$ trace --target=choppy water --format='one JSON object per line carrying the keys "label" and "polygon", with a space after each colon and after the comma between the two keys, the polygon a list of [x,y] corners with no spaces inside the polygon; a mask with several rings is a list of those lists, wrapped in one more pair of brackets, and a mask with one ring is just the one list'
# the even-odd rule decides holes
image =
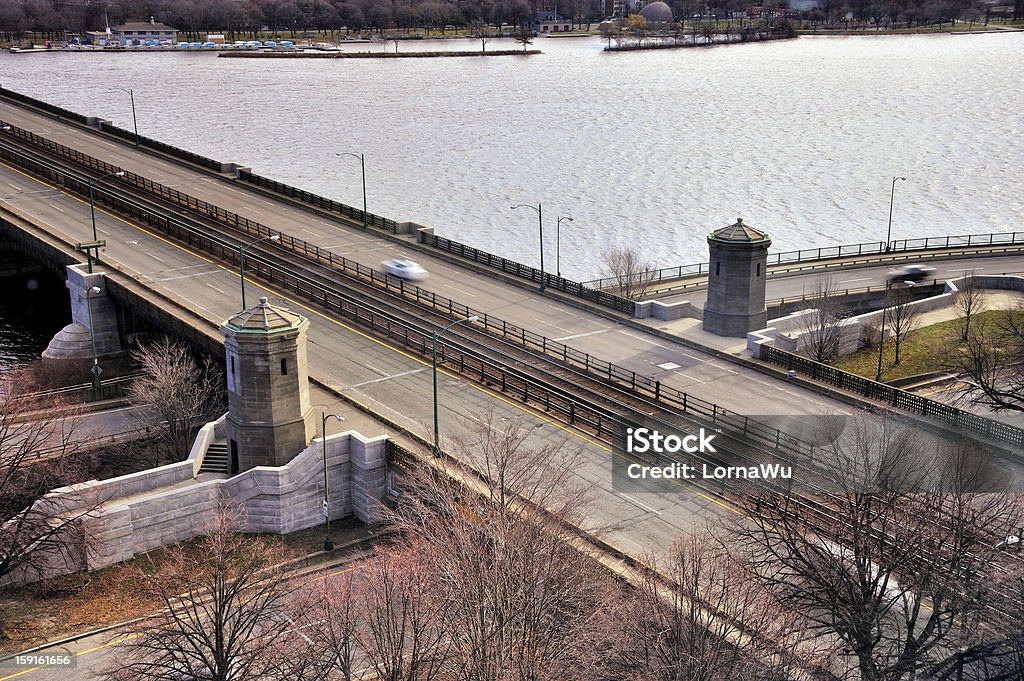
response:
{"label": "choppy water", "polygon": [[[1000,35],[820,38],[716,48],[604,54],[599,39],[537,39],[543,55],[530,57],[375,60],[222,60],[209,53],[0,55],[2,85],[130,128],[129,97],[114,87],[134,87],[141,132],[209,156],[250,165],[254,171],[358,206],[362,202],[358,161],[338,151],[365,152],[369,210],[386,216],[433,226],[441,234],[533,264],[537,262],[536,217],[531,211],[509,211],[510,203],[543,203],[552,262],[555,217],[570,211],[576,221],[562,224],[562,273],[583,279],[601,275],[601,251],[607,244],[632,243],[660,267],[706,259],[705,233],[739,217],[770,232],[778,249],[884,239],[892,175],[909,177],[897,186],[892,237],[1019,230],[1024,203],[1020,174],[1024,153],[1024,33]],[[479,43],[403,42],[400,50],[476,49]],[[487,49],[510,47],[493,40]]]}

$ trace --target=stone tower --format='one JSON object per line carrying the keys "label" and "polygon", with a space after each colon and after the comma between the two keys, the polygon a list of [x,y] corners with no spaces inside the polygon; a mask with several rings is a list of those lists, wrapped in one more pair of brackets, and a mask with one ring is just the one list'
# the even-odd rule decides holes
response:
{"label": "stone tower", "polygon": [[305,448],[313,434],[312,411],[310,407],[307,371],[306,340],[307,319],[286,309],[270,305],[264,296],[257,306],[242,311],[222,324],[221,331],[225,337],[229,412],[226,421],[229,450],[229,470],[233,474],[258,466],[282,466]]}
{"label": "stone tower", "polygon": [[742,218],[738,218],[736,223],[717,230],[708,235],[709,253],[709,278],[707,300],[704,310],[703,329],[717,335],[731,337],[745,337],[748,332],[766,327],[765,291],[767,251],[772,242],[768,235],[743,223]]}

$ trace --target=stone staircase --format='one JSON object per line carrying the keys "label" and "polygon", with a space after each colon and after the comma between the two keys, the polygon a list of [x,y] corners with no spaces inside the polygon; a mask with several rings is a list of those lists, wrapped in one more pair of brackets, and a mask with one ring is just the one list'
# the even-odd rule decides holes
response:
{"label": "stone staircase", "polygon": [[214,473],[227,475],[229,471],[228,448],[227,443],[223,441],[212,442],[209,446],[199,471],[200,474],[207,473]]}

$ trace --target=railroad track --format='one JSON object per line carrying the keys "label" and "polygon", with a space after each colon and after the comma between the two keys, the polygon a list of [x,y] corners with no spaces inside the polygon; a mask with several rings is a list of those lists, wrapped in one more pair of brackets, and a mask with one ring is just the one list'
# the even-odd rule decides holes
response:
{"label": "railroad track", "polygon": [[[719,433],[723,457],[714,459],[695,454],[693,460],[714,465],[725,463],[751,465],[765,460],[786,462],[808,476],[810,493],[795,496],[806,526],[824,533],[837,522],[835,495],[812,481],[821,473],[800,462],[814,447],[746,416],[740,416],[579,351],[384,274],[128,172],[124,182],[109,182],[93,189],[96,200],[128,218],[135,219],[229,264],[237,264],[239,247],[258,237],[280,235],[278,242],[262,242],[246,252],[247,271],[320,307],[325,311],[362,326],[425,357],[430,356],[432,334],[453,318],[480,314],[480,322],[452,328],[438,358],[445,367],[519,400],[613,445],[622,440],[626,426],[644,424],[687,431],[704,426]],[[83,194],[94,177],[120,169],[20,130],[0,143],[0,157],[71,191]],[[720,485],[699,485],[705,492],[726,497],[751,489],[725,481]]]}

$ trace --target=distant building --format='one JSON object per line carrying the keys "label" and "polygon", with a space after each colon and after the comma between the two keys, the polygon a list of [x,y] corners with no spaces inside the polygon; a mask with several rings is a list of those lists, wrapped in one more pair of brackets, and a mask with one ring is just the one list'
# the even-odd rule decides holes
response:
{"label": "distant building", "polygon": [[648,26],[652,27],[668,26],[673,20],[673,13],[669,5],[660,1],[648,2],[640,9],[639,14],[647,20]]}
{"label": "distant building", "polygon": [[148,42],[153,41],[158,43],[166,41],[177,43],[177,29],[155,21],[152,17],[149,22],[133,22],[111,27],[111,36],[107,44],[118,44],[123,46],[144,45]]}
{"label": "distant building", "polygon": [[571,21],[568,19],[561,18],[554,12],[545,11],[537,13],[530,23],[530,29],[537,35],[548,33],[569,32],[571,29]]}

